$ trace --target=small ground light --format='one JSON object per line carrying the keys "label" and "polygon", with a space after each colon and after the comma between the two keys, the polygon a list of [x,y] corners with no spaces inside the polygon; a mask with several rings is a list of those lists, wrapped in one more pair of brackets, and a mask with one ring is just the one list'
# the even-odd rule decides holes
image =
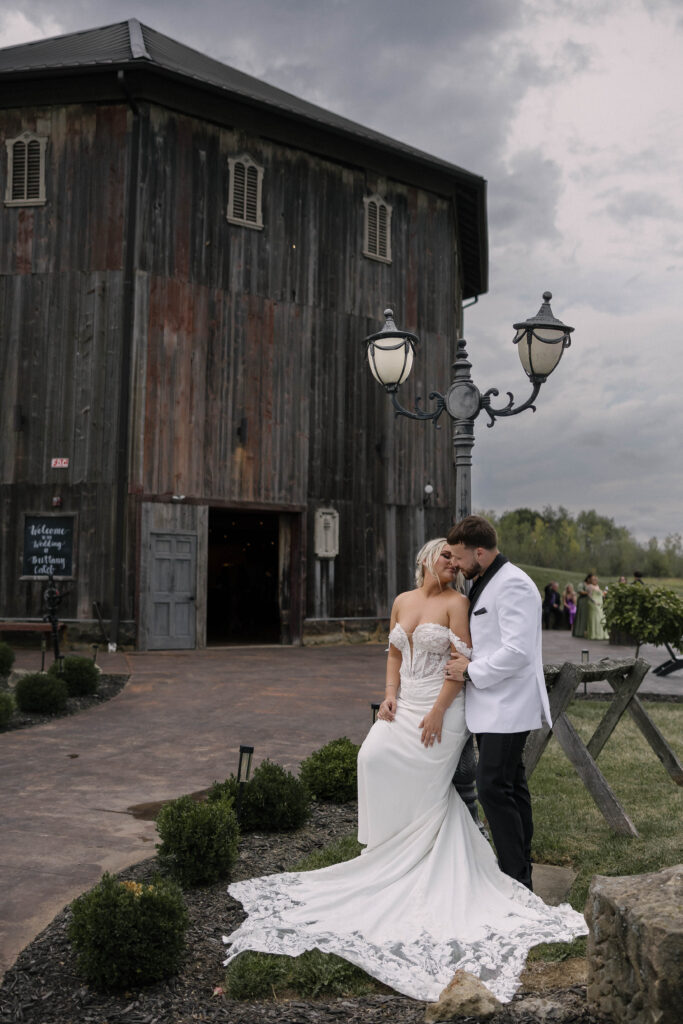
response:
{"label": "small ground light", "polygon": [[372,723],[374,724],[377,720],[380,704],[378,703],[371,703],[372,715]]}
{"label": "small ground light", "polygon": [[92,644],[93,658],[93,663],[96,664],[98,649],[98,644]]}
{"label": "small ground light", "polygon": [[236,813],[239,820],[243,788],[248,781],[250,776],[254,747],[246,745],[240,745],[239,752],[237,779],[237,798]]}
{"label": "small ground light", "polygon": [[248,781],[250,776],[252,760],[254,751],[254,746],[240,745],[239,751],[238,772],[237,779],[238,783],[244,783]]}
{"label": "small ground light", "polygon": [[58,671],[59,675],[63,675],[64,665],[64,655],[60,654],[57,659],[58,663]]}

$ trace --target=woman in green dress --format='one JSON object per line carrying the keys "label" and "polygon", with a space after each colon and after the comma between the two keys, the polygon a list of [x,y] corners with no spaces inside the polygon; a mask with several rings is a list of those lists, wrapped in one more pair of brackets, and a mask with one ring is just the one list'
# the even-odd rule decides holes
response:
{"label": "woman in green dress", "polygon": [[574,637],[581,638],[585,638],[588,614],[588,604],[587,587],[588,583],[592,578],[593,574],[589,573],[585,578],[585,580],[577,586],[576,611],[572,632]]}
{"label": "woman in green dress", "polygon": [[586,640],[609,640],[609,635],[606,629],[603,608],[603,592],[599,587],[597,575],[592,574],[586,582],[587,600],[587,620],[585,634]]}

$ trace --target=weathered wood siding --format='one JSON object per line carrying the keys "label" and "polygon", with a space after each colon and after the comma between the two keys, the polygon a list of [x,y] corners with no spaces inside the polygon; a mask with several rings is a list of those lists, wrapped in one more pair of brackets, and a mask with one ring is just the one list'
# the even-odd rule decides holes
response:
{"label": "weathered wood siding", "polygon": [[[404,390],[405,404],[449,383],[459,311],[454,214],[449,200],[263,140],[154,107],[144,124],[141,178],[140,288],[140,330],[146,329],[147,349],[140,347],[138,381],[145,381],[144,426],[137,439],[135,486],[147,494],[180,493],[222,503],[241,502],[334,505],[341,513],[342,552],[335,575],[335,615],[366,615],[385,611],[390,599],[388,577],[409,586],[412,556],[426,534],[447,529],[452,491],[451,446],[448,422],[438,432],[429,424],[395,420],[388,400],[369,374],[362,339],[381,326],[383,309],[391,305],[401,326],[419,330],[422,340],[414,378]],[[228,224],[225,215],[229,183],[228,158],[246,152],[263,167],[263,231]],[[363,195],[379,190],[392,205],[392,265],[362,257]],[[308,612],[312,615],[312,519],[309,515]],[[424,484],[432,483],[438,508],[423,515]],[[395,508],[396,536],[387,537],[387,508]],[[399,559],[398,576],[387,569],[387,559]],[[237,430],[246,421],[246,443],[241,442]]]}
{"label": "weathered wood siding", "polygon": [[[0,613],[7,616],[40,616],[43,583],[19,582],[24,511],[50,510],[52,496],[61,496],[63,513],[78,513],[77,580],[59,612],[64,617],[93,618],[92,601],[111,603],[116,425],[120,376],[123,229],[127,144],[126,108],[90,105],[1,111],[0,120],[3,142],[27,129],[48,137],[46,156],[46,205],[31,207],[0,207],[0,492],[3,498],[0,531]],[[52,457],[69,457],[69,469],[50,469]],[[132,553],[128,559],[130,596],[134,577]],[[125,614],[133,614],[130,599]]]}
{"label": "weathered wood siding", "polygon": [[[395,589],[408,586],[414,550],[425,537],[447,530],[452,494],[450,423],[437,432],[430,424],[395,419],[388,399],[370,376],[361,339],[380,328],[384,308],[391,306],[401,327],[418,331],[422,340],[412,379],[400,397],[405,405],[448,384],[459,315],[456,228],[451,200],[354,168],[352,151],[346,165],[155,106],[140,104],[140,167],[128,168],[132,114],[126,105],[91,105],[0,112],[3,138],[29,130],[48,135],[46,206],[0,210],[1,416],[0,480],[2,495],[0,614],[39,615],[38,585],[17,583],[23,510],[49,508],[52,494],[63,496],[63,511],[79,513],[78,582],[65,614],[90,617],[93,599],[109,607],[112,574],[116,423],[121,381],[124,243],[128,173],[139,183],[138,223],[135,241],[135,315],[130,422],[130,465],[124,618],[135,616],[139,520],[136,504],[151,497],[181,494],[194,503],[308,509],[308,595],[304,613],[313,614],[312,511],[321,504],[340,511],[341,551],[335,570],[334,615],[384,615]],[[262,232],[227,223],[228,158],[245,152],[264,167]],[[363,258],[363,195],[377,191],[392,205],[392,265]],[[71,458],[68,471],[48,468],[53,454]],[[434,508],[422,509],[426,482],[434,486]],[[16,404],[24,416],[22,430],[13,430]]]}

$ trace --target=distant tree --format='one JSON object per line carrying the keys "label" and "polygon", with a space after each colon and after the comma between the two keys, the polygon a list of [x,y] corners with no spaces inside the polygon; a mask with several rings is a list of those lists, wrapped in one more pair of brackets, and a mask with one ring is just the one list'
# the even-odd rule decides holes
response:
{"label": "distant tree", "polygon": [[612,518],[600,515],[595,509],[581,511],[574,518],[562,505],[556,509],[546,505],[541,512],[527,507],[506,511],[499,515],[491,511],[483,513],[497,528],[501,549],[514,561],[544,567],[558,567],[584,575],[591,570],[604,575],[630,575],[636,566],[648,577],[683,576],[683,541],[680,534],[670,534],[661,546],[653,536],[646,545],[639,544],[627,528],[616,524]]}
{"label": "distant tree", "polygon": [[660,550],[656,537],[651,537],[648,542],[644,562],[646,575],[655,578],[671,575],[669,571],[669,565],[665,551]]}

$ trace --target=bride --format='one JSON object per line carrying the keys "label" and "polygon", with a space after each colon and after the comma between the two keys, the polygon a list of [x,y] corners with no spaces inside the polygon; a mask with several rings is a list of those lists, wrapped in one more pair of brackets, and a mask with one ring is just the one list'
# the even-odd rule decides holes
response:
{"label": "bride", "polygon": [[358,754],[358,839],[365,847],[360,858],[315,871],[272,875],[232,884],[228,892],[242,903],[249,916],[237,930],[223,940],[231,946],[225,965],[245,949],[296,956],[312,948],[341,956],[395,990],[416,999],[435,1001],[458,968],[476,975],[500,1001],[509,1001],[517,988],[529,948],[543,942],[569,941],[587,931],[583,917],[568,905],[549,907],[528,889],[499,870],[494,853],[451,783],[468,732],[465,724],[463,684],[445,679],[445,665],[453,651],[471,656],[466,597],[449,587],[457,573],[445,538],[427,542],[417,556],[416,589],[397,596],[392,610],[385,694],[379,714]]}

